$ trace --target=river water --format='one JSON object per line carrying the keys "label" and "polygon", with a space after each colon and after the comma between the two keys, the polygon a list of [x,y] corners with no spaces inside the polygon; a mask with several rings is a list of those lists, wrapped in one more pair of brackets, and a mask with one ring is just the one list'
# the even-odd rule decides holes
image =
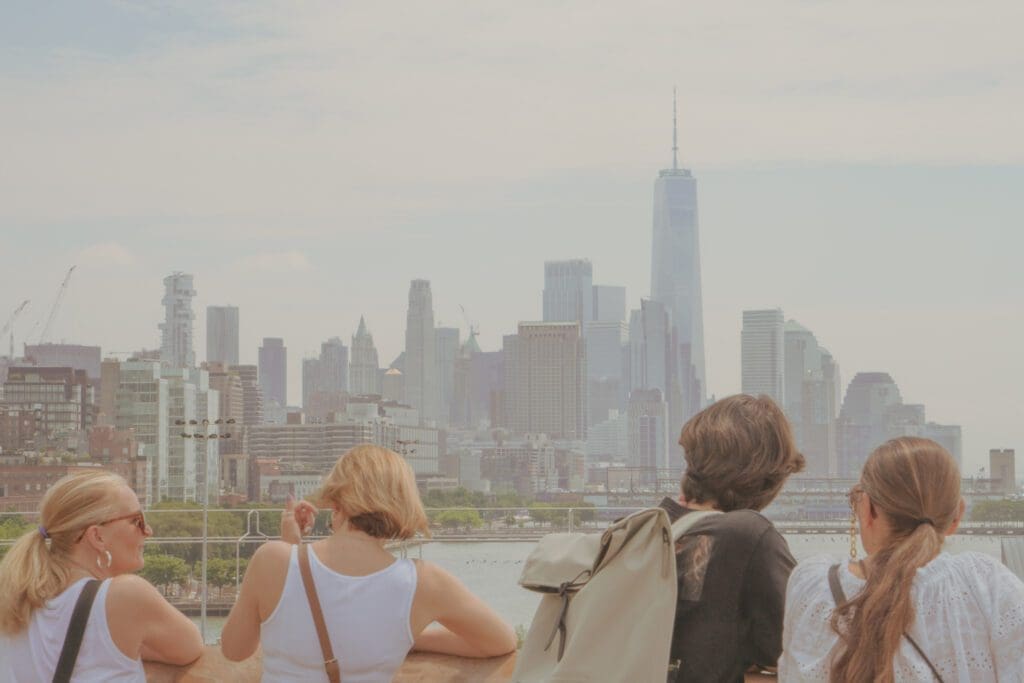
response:
{"label": "river water", "polygon": [[[530,542],[477,542],[473,543],[431,542],[408,549],[408,556],[435,562],[462,580],[470,590],[481,597],[512,625],[529,627],[540,596],[517,585],[524,561],[536,543]],[[796,535],[786,535],[792,553],[798,561],[816,555],[826,554],[835,556],[838,560],[848,556],[849,538],[844,535]],[[946,548],[951,552],[974,551],[1000,557],[999,537],[960,535],[947,539]],[[217,642],[225,617],[208,617],[206,638],[208,642]],[[199,618],[194,619],[198,625]]]}

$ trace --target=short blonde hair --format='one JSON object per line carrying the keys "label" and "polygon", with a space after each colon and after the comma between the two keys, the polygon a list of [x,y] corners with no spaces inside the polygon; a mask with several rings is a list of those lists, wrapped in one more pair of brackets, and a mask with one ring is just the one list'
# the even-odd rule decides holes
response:
{"label": "short blonde hair", "polygon": [[418,532],[430,536],[427,518],[416,485],[414,473],[408,463],[397,453],[381,446],[365,444],[354,447],[341,457],[326,477],[320,490],[316,495],[316,504],[336,508],[353,527],[377,538],[402,540],[411,538]]}

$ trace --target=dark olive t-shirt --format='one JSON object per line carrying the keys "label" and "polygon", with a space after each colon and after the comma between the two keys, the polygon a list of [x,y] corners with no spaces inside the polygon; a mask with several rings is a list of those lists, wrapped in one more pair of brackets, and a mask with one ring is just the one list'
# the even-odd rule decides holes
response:
{"label": "dark olive t-shirt", "polygon": [[[677,544],[678,595],[671,658],[681,662],[676,680],[682,682],[742,682],[744,672],[750,665],[775,666],[781,650],[786,584],[795,562],[784,539],[766,518],[753,510],[738,510],[704,518],[688,530]],[[666,497],[660,505],[674,521],[691,510]]]}

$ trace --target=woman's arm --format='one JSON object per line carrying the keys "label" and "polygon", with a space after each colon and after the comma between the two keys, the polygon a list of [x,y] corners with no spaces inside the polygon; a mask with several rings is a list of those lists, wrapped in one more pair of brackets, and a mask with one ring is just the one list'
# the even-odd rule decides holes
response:
{"label": "woman's arm", "polygon": [[177,665],[189,664],[201,655],[204,645],[198,629],[186,616],[176,609],[146,580],[136,575],[121,575],[112,580],[107,596],[107,615],[112,638],[120,650],[133,658],[137,657]]}
{"label": "woman's arm", "polygon": [[241,661],[252,655],[258,647],[260,639],[260,626],[263,620],[261,612],[261,600],[268,614],[273,609],[270,605],[276,606],[280,598],[292,546],[279,541],[270,541],[259,547],[248,564],[237,599],[222,630],[220,644],[222,653],[228,660]]}
{"label": "woman's arm", "polygon": [[411,621],[415,636],[414,649],[468,657],[488,657],[506,654],[515,650],[516,638],[512,629],[485,603],[470,591],[453,575],[433,563],[420,561],[417,565],[418,582]]}

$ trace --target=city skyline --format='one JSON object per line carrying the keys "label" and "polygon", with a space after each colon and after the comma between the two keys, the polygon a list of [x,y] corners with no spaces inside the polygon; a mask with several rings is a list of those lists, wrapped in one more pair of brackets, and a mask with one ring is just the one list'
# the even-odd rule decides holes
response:
{"label": "city skyline", "polygon": [[[416,11],[398,23],[410,42],[396,44],[376,30],[380,10],[323,10],[320,16],[240,10],[167,16],[97,4],[88,23],[110,27],[92,35],[30,19],[34,9],[5,11],[2,80],[20,105],[0,113],[0,122],[22,133],[12,143],[0,216],[0,318],[27,298],[33,301],[15,326],[16,343],[36,343],[63,272],[78,264],[49,339],[102,346],[104,353],[159,347],[161,278],[178,269],[195,276],[196,349],[206,348],[202,308],[229,301],[241,308],[241,362],[253,364],[262,337],[282,337],[290,349],[288,397],[300,397],[301,359],[333,335],[348,339],[364,313],[385,366],[403,348],[406,291],[411,278],[431,280],[437,325],[464,327],[460,304],[480,327],[480,347],[493,351],[520,321],[540,320],[544,260],[588,258],[604,284],[626,286],[629,310],[650,294],[650,178],[668,158],[670,86],[679,85],[681,158],[700,180],[701,250],[709,396],[740,391],[740,311],[778,306],[817,333],[841,365],[844,390],[856,372],[888,372],[908,402],[926,403],[935,421],[964,425],[965,475],[985,464],[988,448],[1021,447],[1024,326],[1021,321],[1021,205],[1014,197],[1024,177],[1024,144],[1014,133],[1023,90],[1014,60],[1021,7],[1006,2],[981,15],[966,8],[884,7],[893,24],[885,29],[870,21],[871,11],[789,5],[786,12],[725,7],[650,13],[627,28],[611,12],[591,14],[563,60],[542,58],[562,43],[525,8],[494,25],[486,17],[455,13],[455,35],[434,38],[416,29]],[[330,86],[349,57],[336,45],[381,58],[342,90]],[[633,29],[649,35],[642,48],[605,70],[607,40],[630,42]],[[580,97],[557,96],[566,81],[574,83]],[[523,78],[544,64],[552,78]],[[951,55],[946,38],[953,30],[961,47]],[[462,55],[454,63],[445,41]],[[877,49],[864,56],[866,36]],[[402,154],[411,138],[417,153]]]}

